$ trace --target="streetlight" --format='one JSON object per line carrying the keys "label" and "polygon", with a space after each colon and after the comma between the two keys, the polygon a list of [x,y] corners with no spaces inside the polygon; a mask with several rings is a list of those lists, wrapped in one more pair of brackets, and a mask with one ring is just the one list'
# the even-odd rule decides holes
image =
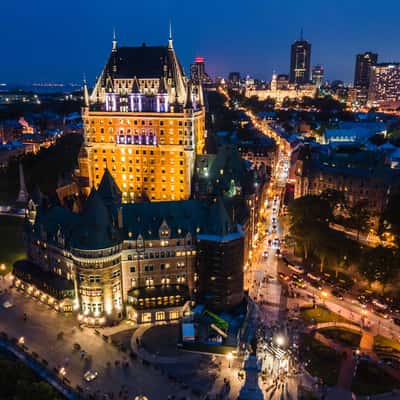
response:
{"label": "streetlight", "polygon": [[59,372],[61,376],[65,376],[66,375],[66,371],[65,367],[61,367],[59,371]]}
{"label": "streetlight", "polygon": [[0,270],[3,271],[7,270],[6,269],[6,266],[3,262],[0,266]]}
{"label": "streetlight", "polygon": [[18,340],[18,342],[20,345],[24,345],[25,341],[24,337],[22,335]]}
{"label": "streetlight", "polygon": [[231,368],[231,360],[233,359],[233,355],[232,352],[229,352],[226,357],[227,357],[228,363],[228,367]]}
{"label": "streetlight", "polygon": [[323,305],[325,305],[325,300],[326,300],[328,296],[328,292],[327,292],[323,290],[321,293],[321,296],[323,300]]}
{"label": "streetlight", "polygon": [[275,343],[280,347],[282,347],[285,343],[285,339],[283,335],[277,335],[275,338]]}

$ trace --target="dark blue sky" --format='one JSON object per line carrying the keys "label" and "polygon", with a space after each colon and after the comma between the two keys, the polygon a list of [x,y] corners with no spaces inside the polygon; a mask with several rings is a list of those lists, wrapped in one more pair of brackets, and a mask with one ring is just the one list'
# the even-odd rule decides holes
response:
{"label": "dark blue sky", "polygon": [[0,55],[0,82],[67,81],[79,81],[85,71],[91,82],[101,70],[111,47],[112,29],[116,27],[118,39],[121,45],[140,45],[144,40],[148,44],[167,44],[168,20],[172,19],[175,47],[186,72],[194,55],[205,55],[208,71],[213,75],[224,75],[233,70],[269,79],[273,69],[279,72],[288,72],[290,43],[299,36],[300,27],[304,27],[304,37],[312,43],[312,64],[324,64],[328,79],[341,79],[348,81],[353,80],[354,54],[368,50],[378,51],[380,61],[400,61],[399,33],[400,1],[396,0],[281,0],[200,0],[196,1],[174,0],[133,0],[127,1],[111,0],[2,0],[0,4]]}

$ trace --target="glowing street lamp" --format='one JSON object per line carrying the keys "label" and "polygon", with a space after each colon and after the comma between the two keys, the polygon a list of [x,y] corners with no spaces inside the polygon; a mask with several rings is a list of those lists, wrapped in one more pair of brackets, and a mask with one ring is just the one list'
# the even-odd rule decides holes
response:
{"label": "glowing street lamp", "polygon": [[24,337],[22,335],[18,340],[18,342],[20,345],[24,345],[25,341]]}
{"label": "glowing street lamp", "polygon": [[7,270],[6,269],[6,266],[3,262],[0,266],[0,270],[3,271]]}
{"label": "glowing street lamp", "polygon": [[285,343],[285,339],[283,335],[277,335],[275,338],[275,343],[280,347],[282,347]]}

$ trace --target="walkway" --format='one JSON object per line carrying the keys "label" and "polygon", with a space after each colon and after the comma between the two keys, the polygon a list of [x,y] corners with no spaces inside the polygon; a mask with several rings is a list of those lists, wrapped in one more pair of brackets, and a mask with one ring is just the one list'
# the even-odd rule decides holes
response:
{"label": "walkway", "polygon": [[[338,343],[318,332],[314,334],[315,339],[328,346],[343,356],[340,367],[338,379],[338,386],[351,391],[352,380],[354,375],[355,361],[352,347]],[[351,324],[343,323],[336,323],[335,325],[331,323],[322,323],[317,325],[317,329],[330,326],[335,327],[345,326],[350,327],[350,329],[361,331],[360,348],[363,354],[368,354],[372,361],[377,363],[380,359],[373,349],[374,341],[374,336],[369,332],[358,328]],[[385,365],[380,366],[387,374],[400,381],[400,371]]]}

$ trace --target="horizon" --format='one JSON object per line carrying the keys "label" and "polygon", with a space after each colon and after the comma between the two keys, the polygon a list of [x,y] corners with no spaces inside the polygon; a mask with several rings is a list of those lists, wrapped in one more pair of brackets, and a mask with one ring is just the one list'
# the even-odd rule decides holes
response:
{"label": "horizon", "polygon": [[[226,77],[230,71],[240,71],[242,75],[269,81],[274,70],[280,74],[289,73],[290,45],[299,38],[302,29],[304,39],[312,44],[311,65],[323,65],[328,81],[339,80],[348,83],[353,82],[355,55],[369,50],[379,54],[378,62],[394,62],[400,59],[394,38],[400,35],[400,27],[396,22],[396,10],[400,12],[400,4],[390,0],[380,9],[369,7],[372,1],[349,1],[337,0],[336,5],[328,4],[322,5],[315,0],[311,0],[306,5],[290,0],[282,7],[277,1],[267,4],[260,0],[256,0],[254,8],[242,8],[238,0],[231,2],[223,0],[216,5],[209,0],[202,3],[205,17],[192,7],[175,0],[168,3],[157,1],[150,4],[133,5],[125,2],[111,11],[104,0],[89,4],[81,4],[73,0],[68,8],[44,0],[37,6],[25,0],[18,10],[9,4],[0,5],[1,14],[9,16],[0,27],[0,35],[14,38],[0,43],[1,53],[9,55],[0,67],[0,81],[21,84],[30,84],[38,82],[81,82],[85,73],[91,85],[100,73],[111,50],[112,33],[115,26],[119,46],[139,46],[143,41],[150,45],[167,45],[169,21],[172,21],[174,47],[187,75],[191,64],[196,56],[204,56],[207,71],[212,77],[221,76]],[[368,22],[373,22],[373,30]]]}

